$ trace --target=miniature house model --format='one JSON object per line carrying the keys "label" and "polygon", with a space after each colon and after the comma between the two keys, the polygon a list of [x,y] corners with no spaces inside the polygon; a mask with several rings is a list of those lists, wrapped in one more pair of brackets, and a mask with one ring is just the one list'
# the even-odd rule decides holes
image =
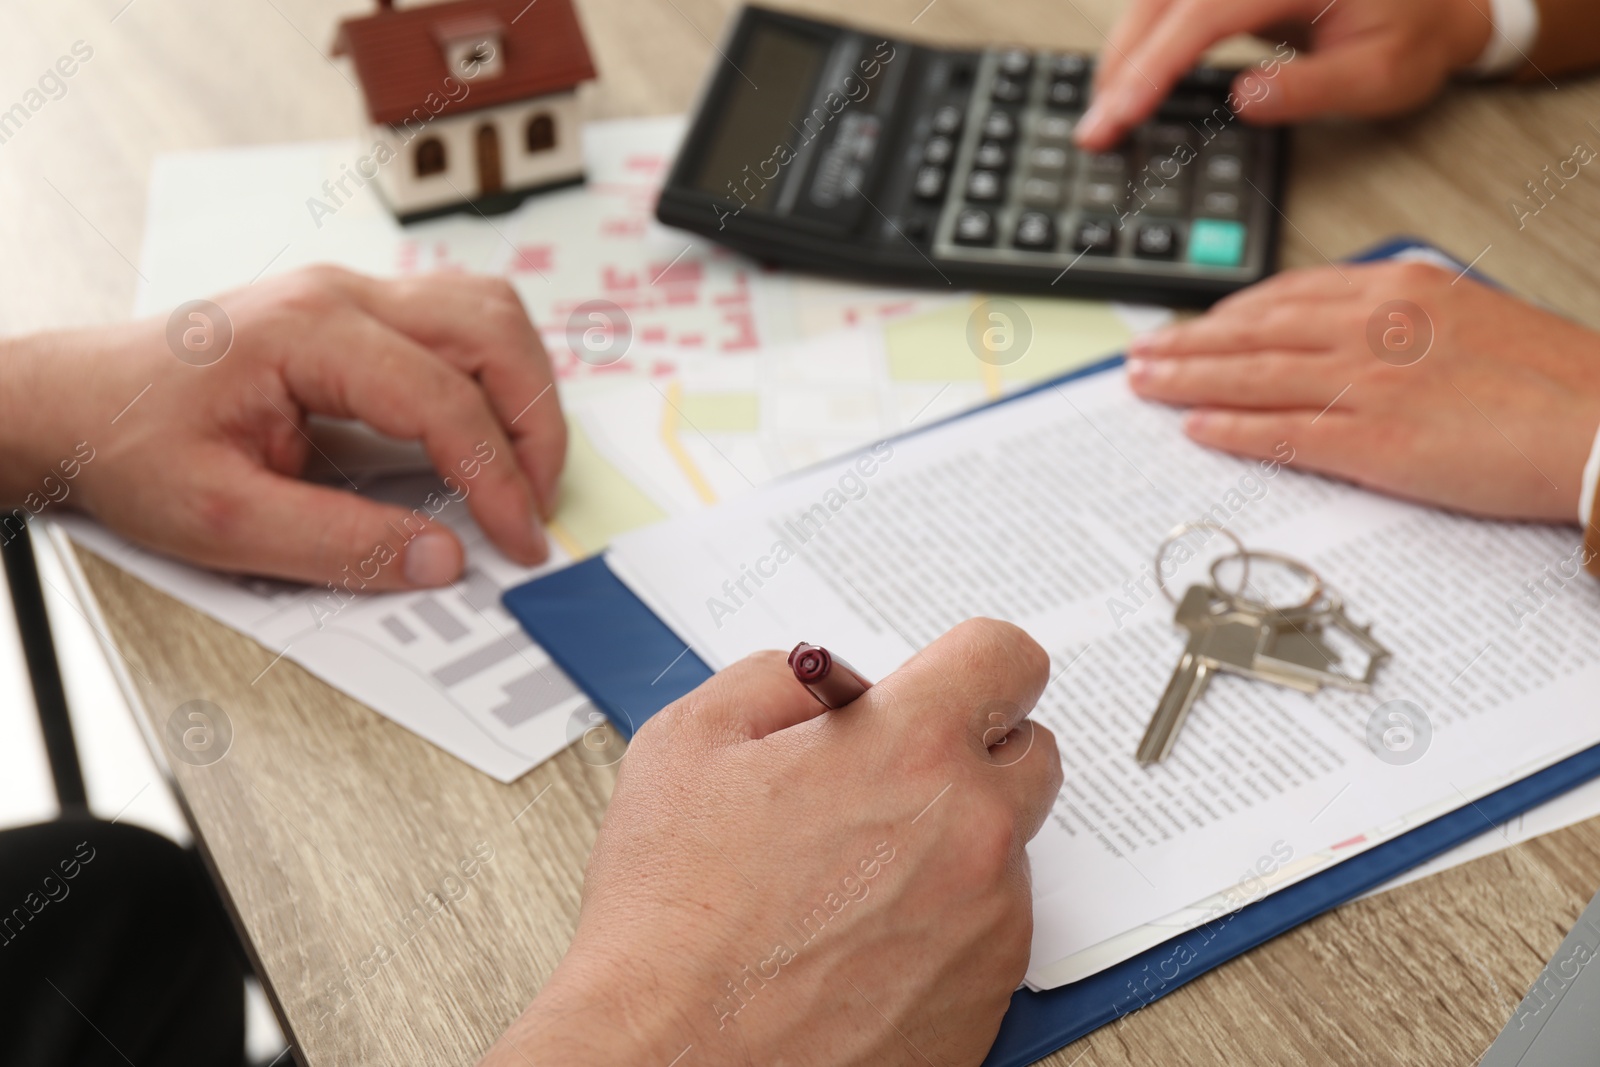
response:
{"label": "miniature house model", "polygon": [[334,54],[350,56],[365,98],[373,143],[358,165],[364,179],[373,180],[402,222],[447,212],[470,204],[483,212],[506,211],[535,189],[582,180],[583,171],[576,87],[596,74],[571,0],[456,0],[395,10],[389,0],[381,0],[377,14],[341,23]]}

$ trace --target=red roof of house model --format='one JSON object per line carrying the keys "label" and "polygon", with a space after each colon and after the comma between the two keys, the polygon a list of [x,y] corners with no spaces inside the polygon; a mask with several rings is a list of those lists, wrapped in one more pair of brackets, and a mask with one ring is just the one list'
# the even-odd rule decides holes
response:
{"label": "red roof of house model", "polygon": [[[370,16],[342,21],[335,44],[335,55],[350,55],[365,96],[369,115],[374,123],[398,124],[424,105],[430,94],[447,103],[437,114],[465,112],[567,89],[595,77],[596,72],[571,0],[457,0],[397,10],[382,10]],[[447,67],[442,42],[448,38],[476,34],[499,35],[504,69],[498,76],[468,79]],[[471,88],[463,97],[459,89],[463,83]]]}

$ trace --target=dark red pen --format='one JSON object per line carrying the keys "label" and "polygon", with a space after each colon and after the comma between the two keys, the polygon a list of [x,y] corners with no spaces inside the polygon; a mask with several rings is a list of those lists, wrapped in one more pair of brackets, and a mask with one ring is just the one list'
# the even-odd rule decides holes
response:
{"label": "dark red pen", "polygon": [[803,684],[821,704],[831,709],[838,709],[861,697],[872,684],[841,659],[833,656],[825,649],[802,641],[789,653],[788,662],[797,680]]}

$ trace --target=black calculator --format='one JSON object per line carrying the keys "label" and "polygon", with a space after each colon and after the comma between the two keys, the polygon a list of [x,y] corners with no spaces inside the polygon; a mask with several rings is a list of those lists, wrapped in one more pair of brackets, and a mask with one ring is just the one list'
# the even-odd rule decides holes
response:
{"label": "black calculator", "polygon": [[745,7],[735,19],[658,203],[660,221],[700,234],[766,262],[887,283],[1098,297],[1200,307],[1271,273],[1286,149],[1283,130],[1244,126],[1226,100],[1235,71],[1201,67],[1185,77],[1156,114],[1114,151],[1088,154],[1073,145],[1072,132],[1086,105],[1094,59],[1084,54],[1001,48],[970,51],[929,47],[758,7]]}

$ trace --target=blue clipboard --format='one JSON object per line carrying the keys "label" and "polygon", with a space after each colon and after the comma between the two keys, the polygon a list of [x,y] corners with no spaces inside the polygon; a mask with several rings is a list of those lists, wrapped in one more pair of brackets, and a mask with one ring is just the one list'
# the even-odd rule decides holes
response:
{"label": "blue clipboard", "polygon": [[[1022,1067],[1124,1016],[1248,950],[1407,871],[1579,785],[1600,776],[1600,744],[1451,812],[1326,870],[1078,982],[1046,992],[1016,991],[985,1067]],[[689,692],[714,672],[596,556],[506,592],[503,602],[529,633],[627,737],[658,710]],[[1465,266],[1423,241],[1396,239],[1355,258],[1361,263],[1420,252]],[[995,402],[1000,403],[1120,364],[1118,356]]]}

